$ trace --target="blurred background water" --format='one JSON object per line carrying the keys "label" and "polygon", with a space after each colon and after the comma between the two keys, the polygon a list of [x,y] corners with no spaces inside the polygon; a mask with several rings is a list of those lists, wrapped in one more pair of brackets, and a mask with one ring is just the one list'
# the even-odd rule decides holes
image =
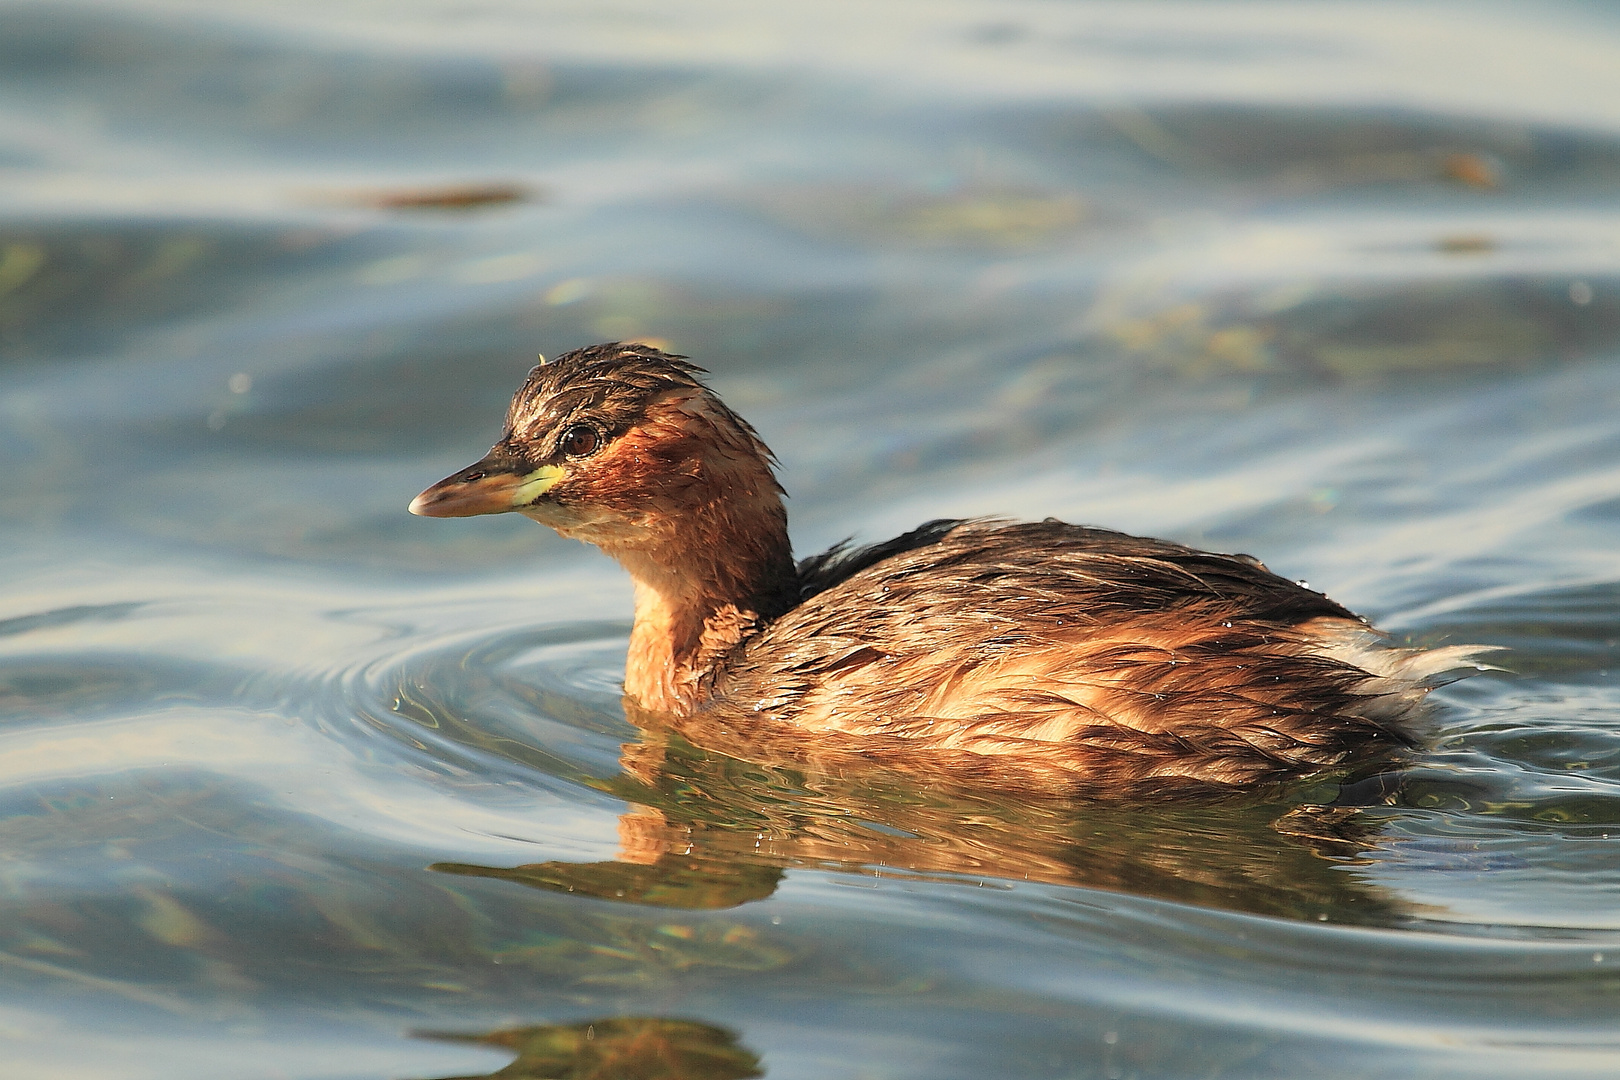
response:
{"label": "blurred background water", "polygon": [[[1271,1077],[1614,1076],[1620,1059],[1620,17],[1604,4],[913,2],[798,5],[490,0],[5,2],[0,13],[0,1051],[16,1077]],[[704,753],[628,723],[618,698],[630,589],[611,563],[524,520],[421,521],[403,509],[421,487],[482,454],[532,356],[608,339],[651,339],[696,359],[781,456],[798,550],[891,535],[933,515],[1056,516],[1255,554],[1414,641],[1506,645],[1503,667],[1437,693],[1432,744],[1390,790],[1336,801],[1335,784],[1219,805],[1029,804],[872,776],[810,778]]]}

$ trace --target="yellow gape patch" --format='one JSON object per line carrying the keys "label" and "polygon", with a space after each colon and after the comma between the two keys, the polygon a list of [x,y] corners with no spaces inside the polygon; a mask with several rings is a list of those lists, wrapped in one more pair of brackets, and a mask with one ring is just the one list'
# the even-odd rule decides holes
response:
{"label": "yellow gape patch", "polygon": [[528,505],[537,499],[557,483],[564,476],[564,471],[560,466],[548,465],[527,474],[513,490],[510,503],[514,508]]}

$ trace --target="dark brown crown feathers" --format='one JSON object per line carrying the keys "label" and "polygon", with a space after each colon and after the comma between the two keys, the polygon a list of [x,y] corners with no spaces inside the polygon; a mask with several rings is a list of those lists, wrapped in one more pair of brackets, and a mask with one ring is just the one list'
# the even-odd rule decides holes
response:
{"label": "dark brown crown feathers", "polygon": [[607,434],[620,434],[643,418],[647,404],[666,390],[708,390],[699,377],[706,371],[679,355],[668,354],[647,345],[614,342],[574,350],[532,368],[508,409],[505,438],[531,439],[585,417],[607,427]]}

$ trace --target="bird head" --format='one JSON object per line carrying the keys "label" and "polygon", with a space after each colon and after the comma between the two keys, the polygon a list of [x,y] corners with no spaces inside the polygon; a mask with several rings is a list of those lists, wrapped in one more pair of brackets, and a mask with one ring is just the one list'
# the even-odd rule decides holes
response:
{"label": "bird head", "polygon": [[729,515],[745,518],[751,508],[781,515],[781,491],[771,471],[771,455],[751,426],[726,407],[701,380],[702,369],[682,358],[639,343],[609,343],[576,350],[533,368],[511,402],[502,436],[485,457],[426,489],[410,505],[411,513],[434,518],[518,512],[569,536],[615,551],[669,543],[685,523]]}

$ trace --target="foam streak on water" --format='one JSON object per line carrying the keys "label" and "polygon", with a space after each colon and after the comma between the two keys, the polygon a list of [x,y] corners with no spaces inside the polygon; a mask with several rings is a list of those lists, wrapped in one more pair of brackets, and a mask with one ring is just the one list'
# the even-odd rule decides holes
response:
{"label": "foam streak on water", "polygon": [[[121,0],[0,6],[0,1058],[21,1076],[391,1078],[459,1075],[729,1077],[1602,1077],[1620,1068],[1620,262],[1620,23],[1601,5],[1404,3],[611,3]],[[1012,799],[883,773],[808,772],[706,751],[628,721],[619,698],[630,589],[610,563],[523,520],[424,521],[403,512],[417,490],[483,453],[531,356],[609,339],[653,339],[700,362],[779,454],[800,552],[949,515],[1055,516],[1255,554],[1419,644],[1495,644],[1497,669],[1438,691],[1427,745],[1400,774],[1206,803]]]}

